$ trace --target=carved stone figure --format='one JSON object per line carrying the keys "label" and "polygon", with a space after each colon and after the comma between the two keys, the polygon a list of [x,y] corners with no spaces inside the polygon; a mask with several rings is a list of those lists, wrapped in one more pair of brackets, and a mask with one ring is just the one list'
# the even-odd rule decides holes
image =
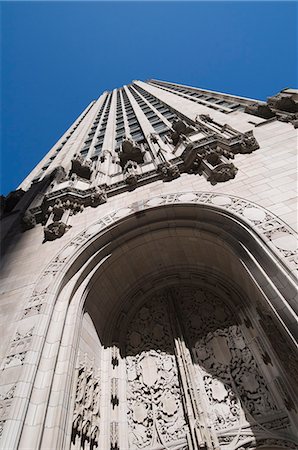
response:
{"label": "carved stone figure", "polygon": [[173,164],[169,162],[165,162],[159,165],[159,170],[161,173],[164,181],[170,181],[174,179],[179,177],[180,175],[179,167],[175,164]]}
{"label": "carved stone figure", "polygon": [[94,189],[94,193],[93,191],[91,195],[90,194],[91,206],[94,207],[106,202],[107,198],[107,196],[105,190],[100,188],[101,187],[96,186]]}
{"label": "carved stone figure", "polygon": [[79,154],[75,154],[71,162],[72,166],[71,167],[71,173],[77,174],[80,178],[90,179],[92,171],[92,161],[90,160],[85,159]]}
{"label": "carved stone figure", "polygon": [[119,158],[121,167],[124,168],[129,161],[134,162],[138,164],[142,164],[144,161],[144,152],[139,145],[129,138],[125,138],[127,139],[124,139],[121,146],[121,150],[119,153]]}
{"label": "carved stone figure", "polygon": [[123,171],[124,173],[124,178],[127,184],[131,186],[135,186],[137,184],[139,173],[139,167],[137,162],[130,160],[125,164]]}
{"label": "carved stone figure", "polygon": [[185,137],[186,136],[195,130],[194,127],[187,125],[184,121],[180,120],[178,120],[173,122],[172,126],[172,130],[170,133],[170,137],[172,141],[173,145],[177,145],[179,141],[184,139]]}
{"label": "carved stone figure", "polygon": [[238,170],[234,165],[233,163],[229,163],[229,164],[222,163],[215,167],[210,174],[207,179],[207,180],[211,182],[212,186],[218,182],[224,182],[229,180],[235,178],[236,174]]}
{"label": "carved stone figure", "polygon": [[56,239],[62,237],[65,233],[70,227],[70,226],[65,224],[65,223],[58,221],[54,221],[46,227],[44,229],[44,240],[47,241],[51,241]]}

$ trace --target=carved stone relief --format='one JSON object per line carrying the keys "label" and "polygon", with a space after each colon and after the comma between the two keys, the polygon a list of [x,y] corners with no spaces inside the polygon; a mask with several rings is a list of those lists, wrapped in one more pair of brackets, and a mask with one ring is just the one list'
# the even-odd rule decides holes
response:
{"label": "carved stone relief", "polygon": [[85,159],[79,154],[75,154],[71,162],[72,165],[71,169],[71,173],[77,174],[79,176],[86,179],[90,179],[92,171],[92,161],[90,160]]}
{"label": "carved stone relief", "polygon": [[[215,434],[222,445],[232,444],[232,448],[238,448],[243,440],[244,448],[254,448],[246,445],[248,439],[251,444],[255,441],[255,436],[270,437],[273,429],[277,439],[279,430],[288,430],[290,423],[287,414],[278,408],[257,361],[247,342],[239,320],[222,298],[206,288],[178,287],[172,290],[175,301],[173,311],[169,306],[169,300],[164,293],[156,294],[139,310],[130,323],[127,334],[126,349],[128,423],[129,429],[129,449],[170,448],[182,448],[191,433],[191,417],[183,399],[187,398],[183,382],[188,375],[180,366],[181,355],[177,354],[176,339],[185,340],[192,354],[192,363],[189,359],[188,364],[193,364],[195,372],[195,386],[200,403],[207,412],[208,429]],[[172,313],[179,323],[183,334],[179,337],[171,318]],[[215,444],[216,439],[212,435],[209,441]],[[187,385],[190,390],[192,381],[188,379]],[[202,423],[199,413],[197,421]]]}
{"label": "carved stone relief", "polygon": [[198,291],[194,294],[186,290],[183,295],[179,290],[179,295],[183,320],[185,324],[186,333],[193,351],[195,364],[199,366],[199,374],[203,377],[205,390],[211,407],[211,420],[217,430],[222,430],[240,424],[240,415],[247,416],[248,422],[251,415],[255,420],[268,414],[272,414],[277,408],[267,388],[256,361],[246,342],[238,320],[225,305],[220,297],[206,290]]}
{"label": "carved stone relief", "polygon": [[130,160],[128,160],[123,168],[124,178],[127,184],[131,186],[135,186],[137,184],[138,178],[140,174],[140,169],[138,163],[134,161]]}
{"label": "carved stone relief", "polygon": [[167,315],[166,303],[162,298],[156,297],[140,310],[132,321],[128,332],[126,350],[127,384],[128,412],[129,440],[129,449],[143,448],[150,449],[159,444],[166,448],[170,444],[176,443],[176,445],[186,440],[186,423],[184,418],[178,376],[178,372],[174,355],[173,338]]}
{"label": "carved stone relief", "polygon": [[267,103],[253,103],[245,107],[245,112],[254,115],[267,119],[275,117],[277,120],[290,123],[296,128],[298,127],[298,110],[297,93],[290,89],[284,89],[274,96],[267,98]]}
{"label": "carved stone relief", "polygon": [[78,377],[76,389],[74,413],[73,415],[72,436],[72,444],[77,448],[92,450],[94,448],[98,447],[98,441],[100,429],[100,379],[99,375],[94,368],[89,368],[84,365],[81,365],[78,372]]}
{"label": "carved stone relief", "polygon": [[4,386],[4,390],[0,395],[0,438],[2,435],[5,423],[8,417],[8,413],[10,408],[13,401],[14,396],[16,388],[16,384],[13,384],[8,387]]}

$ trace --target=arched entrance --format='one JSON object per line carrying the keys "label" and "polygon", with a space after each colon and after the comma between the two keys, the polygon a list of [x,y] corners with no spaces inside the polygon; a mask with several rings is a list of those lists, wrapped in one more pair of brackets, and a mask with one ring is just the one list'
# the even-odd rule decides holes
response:
{"label": "arched entrance", "polygon": [[[78,253],[69,261],[69,246],[57,258],[68,262],[50,292],[56,302],[54,309],[61,317],[59,334],[56,326],[52,330],[59,345],[48,400],[58,413],[54,416],[49,409],[45,412],[41,442],[52,442],[52,448],[116,449],[141,448],[223,448],[227,449],[265,447],[271,445],[295,449],[295,411],[290,399],[295,395],[291,383],[296,369],[291,358],[292,339],[294,331],[290,302],[291,283],[286,284],[289,274],[254,231],[237,217],[214,208],[183,204],[157,207],[129,216],[110,226],[102,233],[95,223],[85,231],[87,238],[78,245],[71,243]],[[142,335],[134,327],[146,314],[146,308],[152,310],[163,306],[163,325],[156,319],[146,325],[152,336],[160,337],[162,325],[168,329],[168,341],[163,338],[158,349],[157,341],[145,339],[147,348],[141,346],[146,329],[144,321]],[[134,398],[135,389],[130,388],[137,381],[144,396]],[[165,369],[173,378],[172,392],[167,390],[170,382]],[[156,391],[155,403],[150,406],[151,391]],[[154,386],[163,382],[163,396]],[[286,349],[286,362],[279,353],[281,348]],[[58,399],[57,391],[64,394]],[[47,340],[43,352],[47,352]],[[164,356],[159,361],[156,355]]]}

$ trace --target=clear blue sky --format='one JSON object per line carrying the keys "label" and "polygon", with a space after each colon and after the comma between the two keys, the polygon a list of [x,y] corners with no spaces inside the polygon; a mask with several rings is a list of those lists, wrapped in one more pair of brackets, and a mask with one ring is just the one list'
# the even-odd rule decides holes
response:
{"label": "clear blue sky", "polygon": [[263,99],[286,87],[295,87],[297,79],[295,56],[297,52],[296,4],[292,2],[123,2],[2,2],[2,94],[1,98],[2,108],[2,174],[1,193],[6,194],[19,184],[91,100],[98,97],[102,91],[119,87],[135,79],[145,80],[151,78],[177,82],[254,98]]}

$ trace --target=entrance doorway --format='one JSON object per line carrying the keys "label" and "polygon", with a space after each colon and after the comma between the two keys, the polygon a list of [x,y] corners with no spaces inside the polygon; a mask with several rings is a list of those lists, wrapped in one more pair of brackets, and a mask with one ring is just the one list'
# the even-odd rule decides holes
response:
{"label": "entrance doorway", "polygon": [[180,286],[165,288],[149,297],[145,303],[131,317],[127,330],[123,351],[125,356],[127,376],[127,411],[129,449],[177,449],[220,448],[224,445],[228,448],[237,448],[237,444],[245,437],[253,439],[257,429],[271,430],[274,422],[284,414],[279,411],[262,370],[263,361],[252,342],[252,338],[237,311],[241,310],[241,304],[231,306],[223,294],[209,287],[201,286]]}

